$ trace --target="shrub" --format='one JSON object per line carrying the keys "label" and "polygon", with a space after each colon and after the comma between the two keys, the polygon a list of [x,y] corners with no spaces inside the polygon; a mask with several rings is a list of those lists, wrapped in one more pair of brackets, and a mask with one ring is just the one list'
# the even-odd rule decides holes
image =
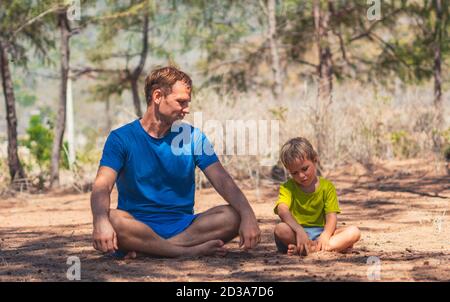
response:
{"label": "shrub", "polygon": [[409,133],[403,130],[398,131],[391,133],[391,141],[393,148],[394,155],[399,158],[408,158],[416,156],[420,151],[416,141],[413,139]]}

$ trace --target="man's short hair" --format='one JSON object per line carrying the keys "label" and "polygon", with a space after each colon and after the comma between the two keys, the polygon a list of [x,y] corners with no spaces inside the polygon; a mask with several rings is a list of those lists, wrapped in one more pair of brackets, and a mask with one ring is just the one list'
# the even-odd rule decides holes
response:
{"label": "man's short hair", "polygon": [[172,93],[172,88],[174,84],[178,81],[180,81],[190,88],[192,87],[192,81],[190,77],[185,73],[172,66],[168,66],[153,70],[145,79],[145,95],[148,106],[152,100],[152,94],[156,89],[160,89],[164,97]]}
{"label": "man's short hair", "polygon": [[318,162],[318,156],[316,152],[309,141],[302,137],[297,137],[291,139],[282,146],[280,153],[280,158],[283,164],[286,168],[297,160],[309,160],[313,162]]}

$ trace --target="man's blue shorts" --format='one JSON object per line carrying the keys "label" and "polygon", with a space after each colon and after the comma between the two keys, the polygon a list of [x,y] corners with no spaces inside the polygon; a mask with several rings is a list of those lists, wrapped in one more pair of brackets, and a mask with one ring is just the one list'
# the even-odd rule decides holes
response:
{"label": "man's blue shorts", "polygon": [[[168,239],[175,236],[179,234],[189,227],[199,214],[184,214],[178,217],[174,218],[172,216],[158,217],[158,219],[153,218],[147,214],[139,213],[129,213],[138,221],[139,221],[150,227],[154,232],[164,239]],[[118,250],[112,254],[114,258],[121,259],[126,256],[127,252],[122,250]]]}
{"label": "man's blue shorts", "polygon": [[177,235],[182,232],[189,227],[199,214],[185,214],[175,217],[168,215],[160,216],[156,218],[142,213],[130,213],[135,219],[143,223],[148,226],[163,239],[167,239]]}

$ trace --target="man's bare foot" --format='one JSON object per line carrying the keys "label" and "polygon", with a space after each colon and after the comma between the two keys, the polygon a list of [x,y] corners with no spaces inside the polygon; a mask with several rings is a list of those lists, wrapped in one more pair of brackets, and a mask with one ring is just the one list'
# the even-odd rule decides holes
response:
{"label": "man's bare foot", "polygon": [[187,248],[187,252],[186,255],[189,256],[196,256],[213,255],[224,256],[227,254],[227,250],[223,247],[224,243],[222,240],[211,240],[201,244],[190,247]]}
{"label": "man's bare foot", "polygon": [[135,251],[131,251],[129,252],[128,252],[126,256],[125,255],[124,259],[135,259],[137,257],[137,253]]}

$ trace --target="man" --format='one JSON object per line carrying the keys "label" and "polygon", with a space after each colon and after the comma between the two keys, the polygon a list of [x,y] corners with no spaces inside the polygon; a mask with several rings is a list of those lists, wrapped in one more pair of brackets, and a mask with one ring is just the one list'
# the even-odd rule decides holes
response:
{"label": "man", "polygon": [[[153,71],[145,80],[145,94],[147,102],[147,110],[142,118],[119,128],[111,132],[105,144],[99,169],[95,180],[91,197],[91,205],[93,216],[93,244],[95,249],[104,252],[120,251],[122,255],[132,258],[136,257],[137,252],[159,256],[169,257],[226,254],[223,244],[240,235],[240,247],[247,249],[253,248],[260,242],[260,232],[255,215],[246,198],[220,163],[205,135],[195,128],[187,124],[177,124],[189,111],[189,103],[191,99],[192,82],[189,76],[174,67],[165,67]],[[212,208],[194,216],[195,172],[196,165],[200,168],[217,191],[230,204]],[[117,209],[110,209],[110,194],[116,181],[119,195]],[[180,133],[175,130],[177,125],[188,132]]]}

